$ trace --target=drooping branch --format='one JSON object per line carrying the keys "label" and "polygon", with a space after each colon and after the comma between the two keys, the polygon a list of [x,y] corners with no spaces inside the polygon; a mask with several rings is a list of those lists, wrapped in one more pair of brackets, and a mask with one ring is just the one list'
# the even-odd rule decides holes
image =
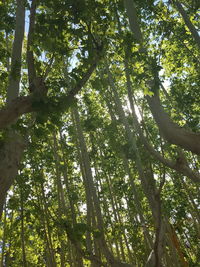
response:
{"label": "drooping branch", "polygon": [[151,97],[150,96],[146,96],[147,101],[154,118],[160,130],[160,131],[164,137],[169,143],[177,145],[188,151],[190,151],[193,153],[200,155],[200,134],[182,128],[172,121],[170,117],[164,110],[160,102],[160,99],[158,95],[155,95]]}
{"label": "drooping branch", "polygon": [[21,63],[22,47],[24,35],[25,15],[25,10],[24,1],[22,0],[18,0],[17,3],[16,16],[16,20],[15,33],[12,51],[11,65],[11,69],[9,77],[9,82],[7,90],[7,103],[9,103],[19,95],[19,87],[21,75]]}

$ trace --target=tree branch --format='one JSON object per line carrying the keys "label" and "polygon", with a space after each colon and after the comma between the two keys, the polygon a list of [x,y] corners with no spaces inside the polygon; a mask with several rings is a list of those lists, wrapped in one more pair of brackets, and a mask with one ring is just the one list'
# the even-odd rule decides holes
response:
{"label": "tree branch", "polygon": [[10,103],[0,110],[0,129],[6,128],[7,127],[20,117],[22,115],[33,111],[31,97],[29,96],[25,96],[27,97],[19,97],[14,100]]}
{"label": "tree branch", "polygon": [[100,58],[98,56],[92,65],[91,65],[80,81],[79,80],[77,84],[76,84],[74,88],[73,88],[69,91],[68,96],[69,98],[73,98],[81,89],[86,83],[89,79],[95,69]]}
{"label": "tree branch", "polygon": [[181,4],[178,0],[175,0],[173,1],[175,5],[177,8],[177,9],[181,15],[186,25],[190,31],[199,48],[200,48],[200,37],[197,30],[196,30],[194,26],[190,20],[187,14]]}
{"label": "tree branch", "polygon": [[25,10],[24,1],[22,0],[18,0],[17,2],[16,19],[15,34],[12,51],[11,68],[10,74],[9,77],[9,82],[7,90],[7,103],[9,103],[18,96],[19,92],[19,87],[21,75],[21,63],[22,47],[24,36],[25,15]]}
{"label": "tree branch", "polygon": [[196,172],[192,171],[186,163],[182,161],[183,162],[179,162],[178,158],[176,162],[174,162],[171,160],[165,158],[150,145],[142,133],[140,131],[140,137],[142,142],[146,148],[150,153],[153,156],[162,163],[166,166],[177,171],[178,172],[186,176],[193,181],[193,182],[198,183],[200,182],[200,175]]}
{"label": "tree branch", "polygon": [[[22,115],[28,113],[35,111],[35,109],[33,105],[32,104],[34,100],[34,95],[29,95],[31,96],[27,96],[19,97],[17,98],[0,110],[0,129],[2,129],[8,127],[8,126]],[[78,81],[74,88],[70,90],[68,94],[65,96],[60,97],[59,102],[64,102],[71,103],[75,95],[79,93],[79,92],[90,78],[97,65],[99,58],[89,67],[89,68],[80,81]],[[47,101],[48,103],[48,97],[46,97]]]}
{"label": "tree branch", "polygon": [[188,151],[190,151],[193,153],[200,155],[200,134],[182,128],[171,120],[170,116],[165,112],[160,102],[159,95],[155,95],[151,97],[150,96],[146,96],[147,101],[149,105],[151,111],[158,127],[164,137],[169,143],[177,145]]}

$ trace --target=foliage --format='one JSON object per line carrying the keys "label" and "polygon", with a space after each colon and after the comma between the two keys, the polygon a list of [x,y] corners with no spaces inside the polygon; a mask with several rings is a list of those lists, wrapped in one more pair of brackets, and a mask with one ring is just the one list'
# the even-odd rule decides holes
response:
{"label": "foliage", "polygon": [[[166,1],[135,1],[139,22],[144,38],[144,47],[135,40],[129,29],[127,16],[122,1],[82,0],[71,1],[38,0],[35,29],[32,47],[35,59],[37,73],[44,75],[50,66],[45,83],[49,89],[46,98],[31,98],[33,113],[24,115],[11,127],[27,139],[27,147],[19,166],[18,174],[7,196],[0,227],[0,251],[2,266],[88,266],[98,260],[102,263],[108,262],[102,246],[106,243],[110,252],[118,260],[132,264],[131,266],[144,266],[149,255],[154,246],[157,230],[157,225],[150,199],[160,196],[161,210],[160,218],[168,222],[172,230],[165,233],[164,241],[163,266],[199,266],[200,258],[198,240],[200,234],[199,197],[199,188],[190,178],[162,163],[147,150],[138,130],[135,116],[131,107],[131,98],[134,103],[140,130],[156,152],[173,162],[174,167],[178,161],[178,155],[183,154],[189,168],[197,173],[199,167],[198,156],[187,151],[180,152],[180,147],[168,143],[160,133],[146,101],[146,96],[153,96],[159,93],[162,104],[165,110],[177,125],[198,133],[200,112],[199,69],[199,50],[189,30],[174,5],[170,4]],[[1,108],[5,105],[10,61],[14,36],[16,1],[0,1],[0,39],[1,43],[0,56]],[[27,29],[24,40],[20,96],[27,96],[29,89],[26,57]],[[199,27],[198,1],[181,1],[186,12],[195,27]],[[96,63],[97,56],[101,57],[89,80],[73,98],[69,98],[68,94],[81,80],[90,65]],[[0,137],[0,152],[7,141],[7,130],[2,130]],[[30,2],[26,1],[26,29],[29,22]],[[140,158],[146,180],[141,180]],[[131,94],[128,90],[128,78],[130,78]],[[176,242],[170,237],[171,233],[175,233]],[[79,121],[73,111],[78,109]],[[19,65],[16,69],[14,75],[18,75]],[[149,89],[149,81],[154,83]],[[124,117],[120,112],[120,102]]]}

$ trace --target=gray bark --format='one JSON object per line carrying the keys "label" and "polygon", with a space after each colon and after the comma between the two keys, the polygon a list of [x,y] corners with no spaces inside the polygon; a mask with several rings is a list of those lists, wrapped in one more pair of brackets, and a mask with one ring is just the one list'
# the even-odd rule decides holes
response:
{"label": "gray bark", "polygon": [[1,217],[3,206],[7,192],[12,184],[18,172],[19,165],[25,146],[26,146],[24,141],[20,136],[15,133],[9,133],[8,139],[4,144],[1,150],[0,151],[0,217]]}
{"label": "gray bark", "polygon": [[101,232],[102,233],[100,238],[99,239],[99,245],[101,250],[110,266],[115,267],[130,267],[132,266],[126,263],[123,263],[115,259],[115,258],[110,251],[107,245],[105,238],[104,228],[104,224],[102,216],[101,209],[95,186],[94,187],[93,177],[90,165],[90,161],[86,145],[84,138],[78,112],[74,107],[74,115],[77,129],[77,133],[79,141],[81,153],[81,158],[82,156],[83,161],[87,184],[88,187],[90,192],[91,192],[92,200],[94,207],[96,217],[97,221],[97,226]]}
{"label": "gray bark", "polygon": [[24,0],[17,0],[16,21],[15,33],[12,51],[12,53],[11,70],[9,78],[9,85],[7,91],[7,102],[9,103],[19,95],[19,86],[21,75],[21,63],[22,47],[24,35],[25,15],[25,11]]}
{"label": "gray bark", "polygon": [[126,9],[127,15],[129,20],[130,28],[134,35],[136,39],[139,43],[142,42],[143,38],[141,30],[139,24],[136,10],[135,5],[133,0],[124,0],[124,4]]}
{"label": "gray bark", "polygon": [[196,30],[194,26],[190,20],[188,16],[180,2],[177,0],[175,0],[173,1],[175,5],[177,8],[177,9],[181,15],[185,23],[189,29],[191,33],[199,48],[200,50],[200,37],[197,30]]}
{"label": "gray bark", "polygon": [[[179,146],[193,153],[200,155],[200,134],[182,128],[172,121],[168,114],[166,113],[162,107],[158,95],[151,96],[153,97],[147,96],[146,98],[154,118],[161,132],[166,140],[171,143]],[[129,20],[130,26],[132,33],[138,35],[135,33],[139,31],[138,40],[142,38],[140,34],[142,35],[139,24],[138,25],[136,11],[134,5],[134,0],[125,0],[125,3]],[[181,5],[177,0],[175,3],[180,12],[183,17],[185,22],[198,44],[200,45],[200,38],[196,30],[190,21]],[[144,46],[144,52],[147,53],[147,52]],[[133,25],[134,20],[134,27]]]}
{"label": "gray bark", "polygon": [[187,162],[182,153],[178,153],[183,155],[180,155],[175,162],[166,158],[165,158],[158,152],[154,149],[152,145],[148,142],[143,133],[140,127],[140,125],[137,119],[137,118],[133,101],[132,86],[131,84],[129,71],[127,59],[125,59],[125,70],[127,82],[128,97],[129,99],[131,110],[133,117],[136,130],[139,135],[142,142],[145,147],[149,152],[149,153],[166,166],[177,171],[178,172],[186,176],[191,179],[194,183],[200,182],[200,174],[194,171],[189,167]]}
{"label": "gray bark", "polygon": [[[8,129],[7,136],[1,149],[0,154],[1,161],[0,162],[0,217],[1,217],[3,206],[6,196],[7,192],[12,184],[18,172],[19,165],[23,152],[25,148],[25,143],[23,139],[12,129]],[[19,88],[21,67],[21,59],[23,38],[24,34],[25,13],[24,0],[17,0],[16,21],[15,35],[14,39],[11,63],[11,70],[7,92],[7,100],[8,106],[12,107],[12,101],[18,96],[19,92]],[[5,109],[3,111],[3,116],[0,118],[5,122],[9,118],[5,116],[6,111],[9,111]],[[15,110],[12,110],[12,116],[14,116]],[[13,118],[12,123],[16,122]],[[0,115],[2,115],[2,111],[1,110]]]}
{"label": "gray bark", "polygon": [[[155,260],[155,264],[161,264],[161,261],[163,253],[163,246],[165,230],[165,223],[162,218],[160,208],[161,210],[161,206],[160,197],[158,199],[159,193],[156,187],[155,181],[151,170],[144,171],[143,165],[141,159],[139,151],[136,143],[136,139],[129,126],[129,124],[124,112],[121,101],[118,94],[116,87],[110,72],[108,68],[107,68],[109,80],[111,86],[119,116],[121,121],[124,126],[126,132],[127,138],[130,148],[134,151],[135,157],[135,162],[141,183],[145,194],[148,200],[151,209],[155,224],[156,232],[157,232],[154,246]],[[156,265],[157,267],[162,265]]]}
{"label": "gray bark", "polygon": [[190,151],[199,155],[200,155],[200,134],[182,128],[172,121],[169,115],[166,113],[161,105],[160,101],[159,96],[155,95],[151,97],[147,96],[146,98],[154,118],[160,130],[160,131],[166,140],[172,144],[178,145],[179,146],[188,151]]}

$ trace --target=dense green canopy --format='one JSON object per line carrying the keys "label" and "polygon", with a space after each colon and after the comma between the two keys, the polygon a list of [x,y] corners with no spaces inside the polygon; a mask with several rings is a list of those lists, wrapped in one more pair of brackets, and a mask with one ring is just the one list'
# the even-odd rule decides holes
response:
{"label": "dense green canopy", "polygon": [[122,1],[114,0],[8,0],[0,2],[0,80],[1,84],[0,115],[0,266],[24,267],[39,266],[81,267],[86,266],[137,267],[144,266],[148,267],[200,266],[200,212],[199,168],[200,142],[199,124],[200,114],[200,35],[200,2],[196,0],[126,0]]}

